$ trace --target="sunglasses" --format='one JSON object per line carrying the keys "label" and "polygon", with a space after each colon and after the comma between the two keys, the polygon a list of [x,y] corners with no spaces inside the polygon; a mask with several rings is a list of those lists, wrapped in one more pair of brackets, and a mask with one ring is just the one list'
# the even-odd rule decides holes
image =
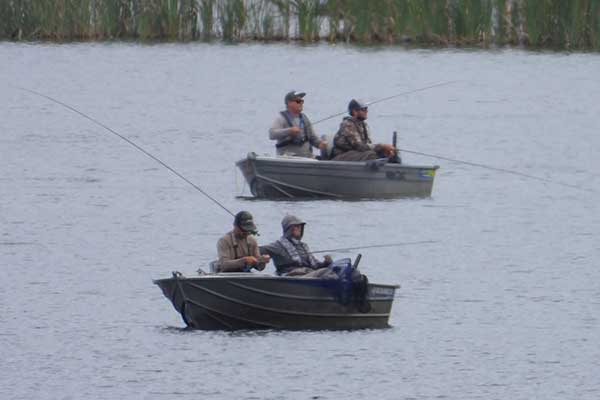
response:
{"label": "sunglasses", "polygon": [[304,102],[304,100],[302,99],[297,99],[293,100],[293,101],[299,104],[303,104]]}

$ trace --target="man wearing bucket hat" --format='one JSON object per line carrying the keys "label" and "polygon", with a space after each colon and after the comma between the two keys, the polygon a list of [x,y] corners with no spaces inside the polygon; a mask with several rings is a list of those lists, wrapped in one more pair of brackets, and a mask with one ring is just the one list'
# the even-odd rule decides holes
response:
{"label": "man wearing bucket hat", "polygon": [[261,246],[261,252],[268,254],[272,257],[278,275],[293,276],[301,275],[306,277],[338,278],[337,274],[326,267],[332,263],[331,258],[327,255],[323,261],[318,261],[311,252],[307,244],[301,241],[306,223],[295,216],[287,214],[281,221],[283,233],[282,237],[278,240],[265,246]]}
{"label": "man wearing bucket hat", "polygon": [[252,235],[257,234],[257,229],[252,216],[248,211],[241,211],[235,215],[233,226],[233,230],[224,235],[218,242],[217,246],[218,254],[218,260],[216,264],[216,272],[249,272],[253,268],[259,270],[263,270],[271,257],[267,255],[260,255],[257,241]]}
{"label": "man wearing bucket hat", "polygon": [[276,147],[277,155],[289,155],[313,158],[312,147],[326,149],[327,143],[319,139],[314,132],[310,121],[303,111],[305,92],[289,91],[284,98],[284,102],[286,109],[280,112],[269,131],[269,138],[276,141]]}
{"label": "man wearing bucket hat", "polygon": [[364,101],[353,99],[349,103],[348,108],[349,116],[344,117],[339,129],[334,138],[333,142],[332,159],[338,161],[362,161],[381,158],[387,158],[391,161],[395,161],[396,155],[395,148],[389,144],[372,144],[370,136],[369,128],[366,122],[368,111],[368,106]]}
{"label": "man wearing bucket hat", "polygon": [[356,268],[348,265],[351,269],[344,269],[334,264],[330,256],[325,256],[324,261],[318,261],[311,252],[307,244],[301,241],[306,223],[294,215],[286,215],[281,222],[283,233],[282,237],[277,241],[261,247],[261,253],[271,254],[278,275],[339,280],[351,284],[340,296],[351,296],[345,299],[353,299],[360,311],[367,312],[371,309],[368,299],[368,278]]}

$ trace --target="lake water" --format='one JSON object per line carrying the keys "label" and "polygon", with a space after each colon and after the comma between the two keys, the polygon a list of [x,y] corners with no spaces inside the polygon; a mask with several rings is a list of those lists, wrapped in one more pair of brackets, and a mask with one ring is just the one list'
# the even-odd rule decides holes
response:
{"label": "lake water", "polygon": [[[168,44],[0,44],[0,366],[0,399],[189,399],[600,399],[600,210],[598,190],[600,183],[600,54],[537,53],[514,50],[420,50],[335,46]],[[314,250],[405,241],[436,240],[433,244],[362,250],[361,270],[374,282],[401,284],[387,330],[344,332],[190,332],[152,279],[170,276],[174,269],[189,275],[215,257],[217,239],[231,227],[232,218],[204,196],[128,144],[75,113],[17,87],[36,90],[68,104],[112,128],[163,160],[233,211],[247,209],[254,214],[263,243],[278,238],[284,213],[293,212],[308,222],[305,238]],[[431,198],[352,202],[332,201],[289,202],[249,201],[235,197],[249,192],[233,163],[250,152],[275,154],[266,131],[283,105],[283,94],[292,89],[307,91],[305,111],[314,120],[343,111],[352,96],[369,101],[456,79],[452,84],[400,97],[370,107],[369,121],[377,142],[390,141],[393,130],[398,131],[400,148],[503,168],[583,188],[573,188],[404,152],[404,163],[440,165]],[[336,132],[341,116],[315,126],[319,134]]]}

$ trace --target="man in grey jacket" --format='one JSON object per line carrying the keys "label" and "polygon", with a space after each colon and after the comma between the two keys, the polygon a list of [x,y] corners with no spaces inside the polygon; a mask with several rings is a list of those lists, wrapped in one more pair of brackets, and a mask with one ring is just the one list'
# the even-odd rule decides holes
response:
{"label": "man in grey jacket", "polygon": [[[336,267],[330,257],[326,255],[324,261],[318,261],[311,252],[307,244],[301,241],[306,223],[293,215],[286,215],[282,221],[283,236],[278,240],[260,248],[261,253],[269,255],[274,262],[278,275],[289,276],[296,276],[337,280],[343,279],[339,274],[341,270],[336,271]],[[352,268],[350,278],[352,282],[351,291],[344,294],[344,302],[353,301],[360,312],[368,312],[371,308],[368,298],[368,279],[355,268]]]}
{"label": "man in grey jacket", "polygon": [[307,93],[292,91],[285,95],[284,102],[286,106],[286,110],[280,112],[269,131],[269,139],[277,141],[276,144],[277,155],[289,155],[313,158],[312,146],[323,150],[327,148],[327,143],[319,139],[314,132],[311,122],[303,112],[304,97]]}
{"label": "man in grey jacket", "polygon": [[265,246],[261,246],[261,253],[269,255],[274,262],[278,275],[331,278],[338,278],[337,274],[327,267],[331,264],[332,260],[328,255],[323,261],[318,261],[311,252],[307,244],[301,241],[306,223],[295,216],[291,215],[286,215],[281,222],[283,233],[282,237],[278,240]]}

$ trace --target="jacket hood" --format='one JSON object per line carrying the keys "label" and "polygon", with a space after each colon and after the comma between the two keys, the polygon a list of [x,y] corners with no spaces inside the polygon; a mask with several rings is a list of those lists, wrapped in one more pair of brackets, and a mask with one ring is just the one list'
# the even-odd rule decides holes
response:
{"label": "jacket hood", "polygon": [[291,227],[297,225],[301,225],[303,229],[306,223],[297,217],[289,214],[285,216],[284,217],[281,222],[283,233],[286,236],[288,236],[289,231]]}

